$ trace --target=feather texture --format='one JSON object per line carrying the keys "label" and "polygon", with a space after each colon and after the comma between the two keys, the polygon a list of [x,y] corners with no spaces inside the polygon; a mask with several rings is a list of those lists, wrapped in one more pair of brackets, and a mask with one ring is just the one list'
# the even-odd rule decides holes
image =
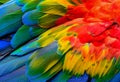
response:
{"label": "feather texture", "polygon": [[[0,65],[0,81],[7,81],[9,82],[18,81],[29,82],[70,82],[72,81],[85,82],[89,81],[94,82],[119,82],[120,73],[120,13],[120,0],[10,0],[10,1],[0,6]],[[4,3],[2,0],[0,2]]]}

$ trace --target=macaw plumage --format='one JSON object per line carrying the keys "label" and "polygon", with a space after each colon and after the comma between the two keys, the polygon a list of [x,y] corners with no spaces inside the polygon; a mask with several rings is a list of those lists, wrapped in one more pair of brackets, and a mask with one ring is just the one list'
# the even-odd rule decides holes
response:
{"label": "macaw plumage", "polygon": [[0,81],[4,81],[9,82],[13,81],[16,82],[20,81],[25,82],[74,82],[85,82],[89,81],[94,82],[119,82],[120,80],[120,25],[119,27],[120,22],[119,17],[120,19],[120,0],[58,0],[10,0],[0,6],[0,65]]}

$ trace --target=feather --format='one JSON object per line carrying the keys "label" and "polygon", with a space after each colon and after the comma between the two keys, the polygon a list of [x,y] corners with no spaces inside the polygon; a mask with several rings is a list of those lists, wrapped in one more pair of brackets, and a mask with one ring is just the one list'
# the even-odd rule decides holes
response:
{"label": "feather", "polygon": [[25,12],[35,9],[38,4],[39,4],[41,0],[31,0],[31,1],[27,3],[22,7],[22,11]]}
{"label": "feather", "polygon": [[[11,41],[11,44],[13,48],[16,48],[31,38],[31,36],[29,34],[29,27],[24,25],[21,27],[20,26],[20,30],[19,28],[13,37]],[[24,39],[23,37],[24,35]]]}
{"label": "feather", "polygon": [[[60,69],[61,71],[61,64],[58,64],[58,66],[54,66],[57,68],[52,68],[53,66],[57,64],[62,57],[63,56],[58,55],[56,52],[57,47],[57,43],[55,42],[50,45],[44,48],[38,50],[34,52],[30,58],[27,63],[27,75],[31,80],[34,79],[32,80],[37,79],[35,80],[40,79],[42,79],[40,80],[51,77],[52,76],[49,76],[52,75],[52,71],[56,71],[57,72],[58,70],[58,73]],[[49,71],[51,68],[51,72]],[[50,73],[50,75],[48,74]],[[54,72],[53,73],[54,75]]]}
{"label": "feather", "polygon": [[29,11],[24,14],[22,18],[22,20],[25,25],[32,26],[37,25],[39,21],[38,22],[39,17],[43,16],[44,13],[41,12],[36,10],[37,9],[30,11]]}
{"label": "feather", "polygon": [[119,82],[120,81],[119,77],[120,79],[120,72],[118,73],[112,78],[111,82]]}
{"label": "feather", "polygon": [[5,49],[9,46],[10,46],[10,42],[9,41],[1,40],[0,41],[0,51],[4,50]]}
{"label": "feather", "polygon": [[20,6],[23,6],[27,3],[31,1],[32,0],[15,0],[16,4]]}
{"label": "feather", "polygon": [[[60,18],[60,16],[58,15],[50,14],[46,14],[42,16],[41,16],[38,21],[38,25],[43,28],[49,28],[55,26],[55,23],[58,18]],[[49,21],[45,22],[47,21],[45,20],[51,20]]]}
{"label": "feather", "polygon": [[68,82],[87,82],[88,81],[88,77],[89,77],[85,72],[85,74],[79,77],[76,77],[74,76],[69,79]]}
{"label": "feather", "polygon": [[[25,45],[12,52],[10,55],[16,55],[21,56],[31,52],[35,51],[35,50],[40,48],[39,43],[36,41],[33,40],[31,41]],[[35,40],[36,40],[36,39],[35,38]]]}
{"label": "feather", "polygon": [[[44,32],[44,31],[48,29],[43,29],[39,27],[31,27],[24,25],[22,27],[21,26],[19,30],[18,28],[18,30],[15,34],[11,40],[11,45],[13,48],[17,48],[18,47],[26,42],[27,42],[33,38]],[[23,38],[24,35],[25,38]]]}
{"label": "feather", "polygon": [[10,13],[14,12],[20,9],[21,8],[17,5],[16,5],[15,1],[12,0],[6,3],[1,6],[0,7],[0,18],[4,16],[9,14]]}
{"label": "feather", "polygon": [[59,73],[55,76],[51,82],[67,82],[72,76],[72,75],[65,72],[61,72]]}
{"label": "feather", "polygon": [[66,13],[67,10],[65,9],[67,8],[62,5],[58,3],[59,1],[58,2],[54,0],[52,1],[46,0],[44,1],[43,1],[37,5],[37,9],[42,12],[48,14],[50,14],[62,16]]}
{"label": "feather", "polygon": [[21,18],[23,13],[19,10],[16,11],[11,13],[7,15],[2,17],[1,19],[0,17],[0,37],[4,36],[4,35],[14,32],[19,28],[20,28],[20,27],[22,24]]}
{"label": "feather", "polygon": [[1,77],[0,76],[0,81],[5,82],[15,82],[20,81],[25,82],[29,82],[29,81],[25,75],[25,66],[23,66],[14,71]]}
{"label": "feather", "polygon": [[[15,57],[9,56],[3,60],[1,62],[0,60],[0,65],[1,71],[0,72],[0,76],[3,76],[4,75],[12,72],[23,66],[24,66],[27,61],[28,57],[32,54],[28,54],[28,55],[21,57]],[[12,60],[11,61],[11,59],[12,59]],[[4,69],[3,70],[3,68],[4,68]]]}

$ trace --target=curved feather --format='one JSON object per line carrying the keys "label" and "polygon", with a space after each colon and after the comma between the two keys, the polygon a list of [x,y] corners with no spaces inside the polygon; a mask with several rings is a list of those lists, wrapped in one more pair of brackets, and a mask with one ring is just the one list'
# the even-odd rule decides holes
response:
{"label": "curved feather", "polygon": [[32,26],[37,25],[39,21],[38,22],[39,18],[40,17],[44,15],[45,14],[37,10],[31,10],[33,11],[29,11],[24,14],[22,18],[22,20],[25,25]]}
{"label": "curved feather", "polygon": [[48,14],[52,14],[62,16],[66,13],[67,10],[68,9],[59,3],[57,2],[60,2],[56,0],[55,2],[55,0],[49,1],[51,0],[46,0],[44,1],[43,1],[37,5],[37,10],[38,10],[44,13]]}
{"label": "curved feather", "polygon": [[[18,30],[15,34],[11,40],[11,45],[13,48],[17,48],[18,47],[26,42],[27,42],[33,38],[37,36],[47,30],[48,29],[43,29],[39,27],[33,27],[35,28],[31,27],[28,27],[30,26],[23,25],[22,28],[21,26],[19,30],[18,28]],[[23,38],[24,35],[25,38]]]}

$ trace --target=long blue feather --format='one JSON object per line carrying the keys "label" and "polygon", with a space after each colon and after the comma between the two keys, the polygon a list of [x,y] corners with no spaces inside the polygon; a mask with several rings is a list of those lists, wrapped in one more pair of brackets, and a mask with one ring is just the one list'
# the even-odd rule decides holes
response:
{"label": "long blue feather", "polygon": [[25,71],[26,67],[24,66],[22,66],[22,67],[12,72],[1,77],[0,78],[0,82],[29,82],[29,81],[25,75]]}
{"label": "long blue feather", "polygon": [[24,65],[26,65],[24,64],[28,61],[27,60],[31,54],[28,54],[28,55],[20,57],[14,56],[15,57],[9,56],[3,60],[1,61],[0,62],[0,67],[1,71],[0,72],[0,76],[2,76],[6,74],[10,73],[16,70]]}
{"label": "long blue feather", "polygon": [[19,48],[10,54],[11,55],[16,55],[21,56],[33,51],[40,48],[39,43],[36,41],[32,42],[30,42]]}

